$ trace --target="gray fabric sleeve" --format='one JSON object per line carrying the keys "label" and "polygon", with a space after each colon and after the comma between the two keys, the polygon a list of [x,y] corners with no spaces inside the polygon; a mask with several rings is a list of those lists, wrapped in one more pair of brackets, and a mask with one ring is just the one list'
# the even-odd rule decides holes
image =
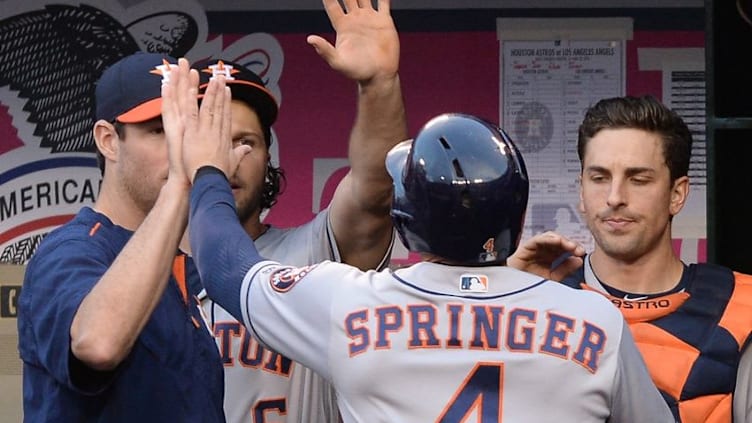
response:
{"label": "gray fabric sleeve", "polygon": [[641,355],[635,344],[630,331],[625,321],[619,348],[619,359],[614,381],[614,386],[611,410],[612,414],[609,423],[659,422],[675,422],[673,415],[651,379]]}
{"label": "gray fabric sleeve", "polygon": [[752,392],[752,348],[747,347],[742,354],[737,373],[736,385],[733,398],[733,421],[737,423],[747,423],[752,422],[752,404],[750,401],[750,396]]}

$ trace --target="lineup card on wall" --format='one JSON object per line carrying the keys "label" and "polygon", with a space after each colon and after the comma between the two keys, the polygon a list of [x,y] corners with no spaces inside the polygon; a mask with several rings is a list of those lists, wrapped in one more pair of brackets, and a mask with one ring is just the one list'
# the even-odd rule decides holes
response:
{"label": "lineup card on wall", "polygon": [[672,224],[673,236],[682,239],[680,251],[680,256],[684,262],[706,261],[707,217],[707,181],[705,85],[705,74],[704,69],[691,70],[681,69],[666,69],[663,76],[664,102],[682,117],[692,133],[693,142],[689,168],[690,190],[685,206],[675,218]]}
{"label": "lineup card on wall", "polygon": [[502,125],[521,150],[526,163],[530,180],[530,195],[525,237],[547,230],[556,230],[582,243],[591,251],[593,242],[577,211],[580,166],[577,154],[577,133],[586,109],[600,99],[623,95],[625,91],[624,41],[618,40],[598,41],[554,40],[534,41],[502,41],[502,76],[501,93]]}

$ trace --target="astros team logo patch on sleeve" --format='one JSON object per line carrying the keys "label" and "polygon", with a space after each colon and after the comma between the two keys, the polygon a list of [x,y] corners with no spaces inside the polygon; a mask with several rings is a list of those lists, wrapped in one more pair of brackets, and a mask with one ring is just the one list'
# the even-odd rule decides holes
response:
{"label": "astros team logo patch on sleeve", "polygon": [[459,288],[461,292],[482,293],[488,292],[488,278],[486,275],[472,274],[464,274],[460,278]]}
{"label": "astros team logo patch on sleeve", "polygon": [[273,289],[279,292],[288,292],[293,286],[314,269],[317,265],[311,265],[297,268],[281,268],[274,271],[270,276],[270,282]]}

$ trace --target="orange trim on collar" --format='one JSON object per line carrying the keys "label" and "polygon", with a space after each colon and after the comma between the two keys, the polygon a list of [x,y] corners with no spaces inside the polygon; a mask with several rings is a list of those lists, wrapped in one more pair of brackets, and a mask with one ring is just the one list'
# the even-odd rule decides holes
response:
{"label": "orange trim on collar", "polygon": [[690,298],[690,294],[686,292],[679,292],[662,296],[640,300],[627,300],[613,296],[591,287],[584,282],[580,284],[582,289],[599,293],[611,301],[622,313],[626,321],[631,324],[633,323],[651,321],[667,315],[675,311],[685,302]]}

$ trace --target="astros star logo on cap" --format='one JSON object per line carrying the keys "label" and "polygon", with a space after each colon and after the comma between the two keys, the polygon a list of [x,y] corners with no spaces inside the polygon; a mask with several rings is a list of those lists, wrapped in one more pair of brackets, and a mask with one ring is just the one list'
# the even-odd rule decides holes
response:
{"label": "astros star logo on cap", "polygon": [[210,65],[205,69],[202,70],[202,72],[212,75],[211,80],[220,75],[223,75],[226,80],[232,80],[236,79],[231,75],[238,73],[239,71],[234,69],[232,65],[226,65],[223,61],[219,60],[216,64]]}
{"label": "astros star logo on cap", "polygon": [[163,59],[162,65],[156,66],[150,73],[162,76],[162,85],[169,83],[170,75],[171,70],[177,67],[177,65],[169,63],[169,60]]}

